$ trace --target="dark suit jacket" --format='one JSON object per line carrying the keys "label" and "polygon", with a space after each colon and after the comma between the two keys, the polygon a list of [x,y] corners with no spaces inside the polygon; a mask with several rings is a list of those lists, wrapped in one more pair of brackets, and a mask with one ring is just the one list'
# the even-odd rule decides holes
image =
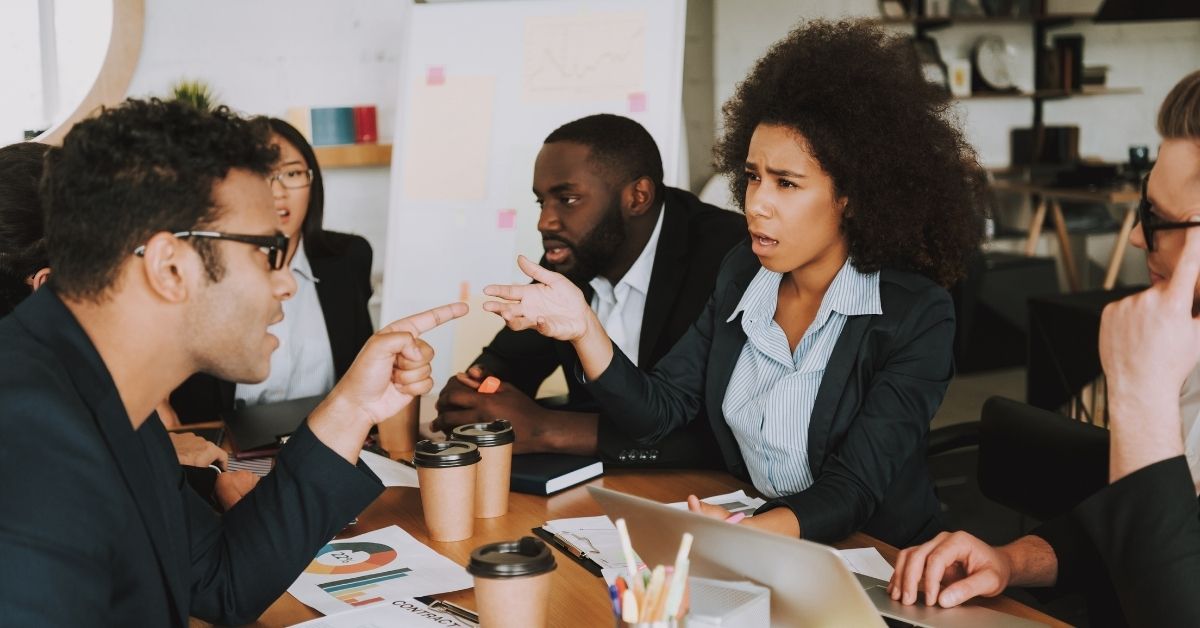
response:
{"label": "dark suit jacket", "polygon": [[1089,614],[1093,626],[1200,626],[1200,598],[1196,593],[1196,578],[1200,577],[1200,505],[1185,457],[1181,456],[1147,466],[1113,483],[1081,503],[1072,513],[1048,522],[1032,531],[1053,546],[1058,564],[1057,590],[1065,591],[1082,590],[1088,594]]}
{"label": "dark suit jacket", "polygon": [[[325,232],[328,249],[305,247],[314,276],[318,279],[316,289],[325,322],[333,357],[335,381],[341,378],[350,367],[362,346],[374,332],[368,308],[368,302],[372,294],[370,279],[372,250],[368,242],[359,236],[334,232]],[[234,409],[235,384],[199,372],[187,380],[170,395],[171,404],[184,424],[217,420],[221,413]]]}
{"label": "dark suit jacket", "polygon": [[[744,215],[705,204],[689,192],[667,187],[665,194],[664,216],[644,310],[639,347],[641,368],[649,370],[666,354],[696,318],[712,290],[721,259],[737,243],[747,239]],[[560,365],[570,374],[579,360],[570,344],[546,338],[532,330],[517,332],[506,329],[501,331],[474,362],[533,397],[542,382]],[[711,433],[705,424],[697,424],[674,434],[653,447],[643,448],[612,426],[612,420],[601,411],[598,439],[599,454],[606,463],[614,466],[711,467],[720,466],[720,457]],[[599,411],[590,394],[582,384],[568,377],[570,408],[582,411]],[[586,299],[593,296],[589,285],[582,284]]]}
{"label": "dark suit jacket", "polygon": [[[815,483],[800,493],[771,500],[763,509],[786,505],[797,515],[804,537],[821,542],[838,541],[858,529],[901,548],[928,539],[940,528],[938,503],[925,464],[925,439],[931,418],[941,402],[952,374],[953,308],[949,293],[926,278],[916,274],[884,269],[880,279],[882,315],[850,316],[838,339],[819,386],[809,422],[808,456]],[[637,370],[618,349],[608,369],[588,386],[619,427],[645,445],[654,443],[693,420],[708,422],[719,443],[727,469],[743,478],[749,478],[745,463],[721,409],[727,386],[746,339],[739,317],[726,323],[761,264],[745,243],[735,248],[724,261],[711,299],[691,329],[649,375]]]}
{"label": "dark suit jacket", "polygon": [[162,423],[150,419],[134,430],[106,366],[81,327],[51,289],[41,289],[0,322],[0,474],[0,557],[0,622],[16,626],[186,626],[188,614],[219,623],[241,624],[253,620],[293,582],[323,544],[383,491],[379,481],[364,465],[352,466],[321,443],[303,426],[282,450],[275,469],[222,518],[187,485]]}

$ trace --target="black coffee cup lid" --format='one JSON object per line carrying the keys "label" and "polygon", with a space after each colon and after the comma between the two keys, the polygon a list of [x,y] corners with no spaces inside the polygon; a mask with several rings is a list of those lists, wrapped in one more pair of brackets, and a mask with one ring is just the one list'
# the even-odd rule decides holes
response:
{"label": "black coffee cup lid", "polygon": [[548,546],[541,540],[534,537],[527,536],[515,541],[498,542],[480,546],[472,551],[467,571],[473,575],[488,578],[504,578],[534,575],[551,571],[556,568],[555,560]]}
{"label": "black coffee cup lid", "polygon": [[472,443],[452,440],[448,441],[440,441],[422,440],[415,446],[414,464],[419,467],[432,468],[445,468],[465,466],[477,463],[481,460],[481,456],[476,445]]}
{"label": "black coffee cup lid", "polygon": [[473,443],[481,447],[500,446],[514,442],[515,436],[511,423],[506,420],[497,420],[492,422],[461,425],[452,430],[452,439]]}

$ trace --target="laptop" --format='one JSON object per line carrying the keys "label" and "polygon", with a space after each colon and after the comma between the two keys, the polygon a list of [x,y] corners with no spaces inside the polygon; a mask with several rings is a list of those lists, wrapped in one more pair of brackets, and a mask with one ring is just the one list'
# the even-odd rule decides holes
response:
{"label": "laptop", "polygon": [[314,396],[279,402],[245,407],[234,410],[223,415],[226,431],[235,454],[239,457],[249,457],[271,455],[275,453],[286,439],[298,428],[324,398],[324,396]]}
{"label": "laptop", "polygon": [[771,624],[778,625],[849,626],[920,626],[932,628],[987,628],[1043,626],[1043,624],[976,606],[963,606],[947,609],[918,605],[906,606],[892,600],[886,591],[887,582],[853,573],[831,547],[808,541],[790,538],[724,522],[653,501],[590,485],[588,491],[611,519],[625,518],[635,550],[647,564],[673,564],[682,532],[690,532],[695,537],[690,555],[689,575],[728,580],[750,580],[771,589]]}

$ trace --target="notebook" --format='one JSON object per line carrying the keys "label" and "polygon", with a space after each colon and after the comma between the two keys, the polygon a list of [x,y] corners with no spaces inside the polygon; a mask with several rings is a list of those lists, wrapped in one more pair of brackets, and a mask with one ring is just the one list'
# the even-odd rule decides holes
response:
{"label": "notebook", "polygon": [[513,456],[510,489],[517,492],[546,496],[602,475],[604,466],[600,460],[588,457],[562,454],[523,454]]}

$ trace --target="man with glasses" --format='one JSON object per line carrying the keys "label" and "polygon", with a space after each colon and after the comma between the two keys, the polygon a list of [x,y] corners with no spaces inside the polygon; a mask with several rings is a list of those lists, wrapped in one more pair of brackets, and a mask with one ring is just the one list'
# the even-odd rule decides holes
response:
{"label": "man with glasses", "polygon": [[193,372],[201,371],[234,381],[255,382],[268,376],[270,355],[279,343],[266,329],[282,317],[281,304],[296,288],[282,261],[286,244],[265,178],[275,157],[264,128],[219,109],[209,113],[184,104],[131,100],[79,124],[48,154],[42,183],[46,244],[53,273],[49,283],[0,321],[0,551],[8,567],[0,573],[0,622],[22,626],[187,626],[189,615],[226,625],[252,622],[299,574],[320,547],[381,493],[382,484],[357,458],[369,429],[430,389],[430,347],[417,336],[467,311],[463,303],[443,306],[391,324],[371,337],[348,372],[281,450],[274,470],[222,517],[185,485],[162,424],[153,418],[153,407]]}
{"label": "man with glasses", "polygon": [[1108,306],[1102,317],[1099,348],[1107,381],[1111,436],[1110,485],[1077,506],[1070,514],[1046,523],[1011,544],[993,548],[965,532],[943,533],[926,544],[901,551],[889,589],[893,598],[908,604],[917,602],[921,589],[926,605],[954,606],[976,596],[995,596],[1011,585],[1088,591],[1091,618],[1098,623],[1143,626],[1200,626],[1200,602],[1194,581],[1200,576],[1200,503],[1186,454],[1196,449],[1197,365],[1200,360],[1200,319],[1196,315],[1200,292],[1200,231],[1190,227],[1200,226],[1200,74],[1199,70],[1182,79],[1167,96],[1159,113],[1158,129],[1163,138],[1158,160],[1146,182],[1139,211],[1140,227],[1131,233],[1130,243],[1146,250],[1152,287]]}

